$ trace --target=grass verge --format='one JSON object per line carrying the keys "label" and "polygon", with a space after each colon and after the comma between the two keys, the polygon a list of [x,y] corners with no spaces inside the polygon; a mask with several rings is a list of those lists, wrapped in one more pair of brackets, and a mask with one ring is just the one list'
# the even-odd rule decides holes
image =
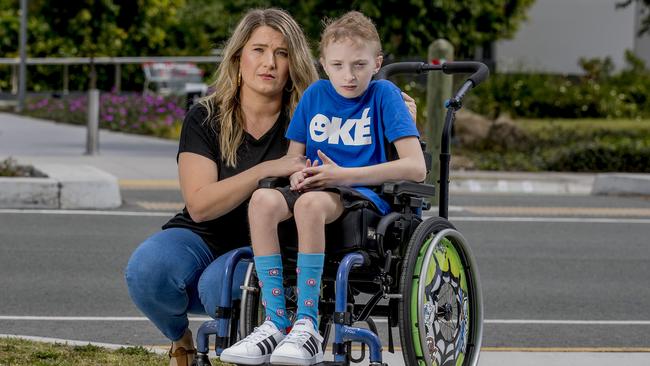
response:
{"label": "grass verge", "polygon": [[[165,366],[169,364],[168,356],[156,354],[140,346],[136,347],[121,348],[117,350],[109,350],[105,348],[89,344],[84,346],[73,346],[56,343],[54,344],[37,342],[15,338],[0,338],[0,366],[76,366],[80,365],[99,366],[117,365],[122,366]],[[213,361],[213,365],[227,365],[217,361]]]}

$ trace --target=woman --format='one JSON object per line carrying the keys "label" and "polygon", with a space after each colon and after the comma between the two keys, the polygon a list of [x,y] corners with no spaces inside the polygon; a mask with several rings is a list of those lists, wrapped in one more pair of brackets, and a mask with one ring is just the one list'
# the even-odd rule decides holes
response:
{"label": "woman", "polygon": [[[178,159],[180,187],[186,207],[166,224],[161,231],[146,239],[133,253],[126,268],[126,279],[130,295],[136,305],[172,343],[170,351],[170,365],[190,365],[195,354],[192,335],[188,327],[188,313],[215,315],[222,284],[220,275],[229,251],[250,244],[247,219],[247,204],[260,179],[271,176],[287,176],[305,166],[304,157],[285,157],[288,144],[284,137],[286,127],[302,93],[318,76],[303,32],[293,18],[281,9],[250,10],[239,23],[224,50],[223,59],[217,70],[217,78],[213,86],[215,92],[205,98],[188,112],[183,125],[179,146]],[[234,275],[233,300],[240,297],[239,285],[242,281],[247,263],[240,263]],[[411,98],[404,96],[412,112],[416,108]]]}

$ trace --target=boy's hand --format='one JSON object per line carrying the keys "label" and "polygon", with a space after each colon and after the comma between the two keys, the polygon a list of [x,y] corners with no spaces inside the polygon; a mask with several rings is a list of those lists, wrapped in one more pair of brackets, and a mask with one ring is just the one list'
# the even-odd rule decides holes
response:
{"label": "boy's hand", "polygon": [[297,185],[297,190],[304,190],[312,188],[322,188],[322,187],[335,185],[341,183],[343,179],[343,168],[340,167],[320,150],[317,151],[318,155],[322,163],[319,167],[316,160],[311,167],[307,167],[302,170],[305,176],[303,180]]}
{"label": "boy's hand", "polygon": [[[298,188],[299,184],[304,181],[304,179],[308,176],[302,171],[304,170],[301,170],[294,173],[290,176],[290,189],[293,190],[303,190]],[[306,159],[306,163],[305,166],[306,168],[319,166],[318,165],[318,161],[317,160],[312,164],[310,160],[311,159]]]}
{"label": "boy's hand", "polygon": [[299,171],[294,173],[290,176],[290,190],[298,190],[298,185],[304,180],[305,176],[303,172]]}

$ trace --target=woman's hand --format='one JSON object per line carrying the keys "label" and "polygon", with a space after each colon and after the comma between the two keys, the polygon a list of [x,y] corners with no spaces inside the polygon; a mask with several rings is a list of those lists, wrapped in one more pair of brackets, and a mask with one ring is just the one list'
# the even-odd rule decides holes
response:
{"label": "woman's hand", "polygon": [[264,173],[262,178],[278,176],[276,177],[285,177],[290,176],[294,173],[300,171],[305,167],[306,161],[305,156],[293,155],[286,155],[278,159],[270,160],[262,163],[259,165],[263,165]]}
{"label": "woman's hand", "polygon": [[345,172],[345,168],[340,167],[320,150],[316,151],[322,163],[320,166],[317,161],[310,167],[305,167],[301,172],[306,176],[301,182],[297,184],[296,189],[303,190],[318,188],[340,184],[344,184]]}
{"label": "woman's hand", "polygon": [[402,91],[402,96],[405,103],[414,122],[418,121],[417,120],[417,106],[414,99],[407,94],[403,92]]}

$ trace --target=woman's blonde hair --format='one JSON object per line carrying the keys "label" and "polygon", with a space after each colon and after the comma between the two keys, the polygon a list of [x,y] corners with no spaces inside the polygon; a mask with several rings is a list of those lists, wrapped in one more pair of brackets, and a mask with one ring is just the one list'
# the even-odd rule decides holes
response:
{"label": "woman's blonde hair", "polygon": [[347,39],[357,43],[364,43],[368,42],[376,44],[378,57],[382,54],[381,43],[377,30],[372,20],[361,13],[357,11],[350,11],[336,19],[327,19],[324,23],[325,28],[321,36],[320,48],[319,49],[321,57],[324,57],[324,50],[330,43]]}
{"label": "woman's blonde hair", "polygon": [[305,35],[295,20],[286,12],[279,9],[271,8],[269,9],[254,9],[246,13],[235,29],[223,51],[223,58],[217,69],[215,82],[211,85],[213,93],[203,98],[200,102],[208,111],[208,116],[206,120],[214,129],[219,131],[219,145],[221,153],[221,160],[228,166],[235,167],[237,163],[237,151],[244,138],[245,125],[241,105],[238,81],[240,66],[240,60],[242,49],[255,30],[262,26],[267,26],[282,34],[287,44],[289,56],[289,77],[285,86],[283,96],[283,112],[286,116],[291,117],[305,89],[312,83],[317,80],[318,76]]}

